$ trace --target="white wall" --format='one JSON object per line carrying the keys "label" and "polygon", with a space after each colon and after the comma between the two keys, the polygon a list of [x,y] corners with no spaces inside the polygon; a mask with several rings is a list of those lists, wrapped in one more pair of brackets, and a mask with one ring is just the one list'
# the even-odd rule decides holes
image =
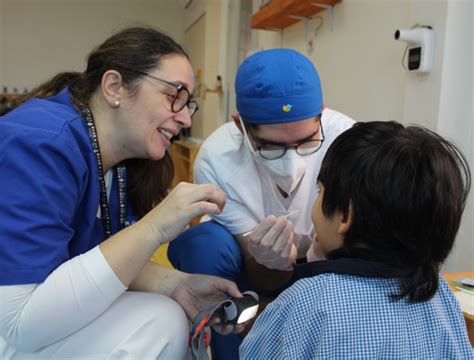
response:
{"label": "white wall", "polygon": [[235,76],[239,63],[239,41],[241,17],[241,7],[239,1],[229,0],[225,0],[222,5],[221,26],[221,38],[220,43],[221,49],[219,69],[219,73],[222,74],[222,84],[224,93],[221,99],[221,104],[220,125],[231,120],[231,113],[235,111],[235,95],[234,82]]}
{"label": "white wall", "polygon": [[[383,1],[367,0],[345,0],[340,4],[335,5],[334,31],[330,31],[327,10],[318,14],[323,20],[323,24],[316,36],[314,35],[319,19],[312,19],[308,25],[308,40],[313,40],[313,54],[308,53],[304,37],[304,22],[300,22],[284,30],[283,37],[283,46],[294,48],[312,59],[321,77],[324,100],[327,106],[343,112],[360,121],[381,120],[402,120],[404,96],[403,91],[407,75],[400,65],[404,47],[394,40],[394,33],[396,29],[410,26],[409,16],[410,2],[405,0],[387,0]],[[259,48],[279,47],[281,44],[280,33],[254,29],[257,39],[252,46]]]}
{"label": "white wall", "polygon": [[[202,15],[205,14],[207,6],[207,0],[193,0],[184,10],[184,31],[188,31],[193,24],[197,22]],[[181,2],[188,4],[188,0],[181,0]]]}
{"label": "white wall", "polygon": [[[189,54],[191,62],[196,72],[200,70],[202,74],[201,79],[202,91],[197,93],[200,110],[193,118],[193,124],[191,130],[191,136],[197,140],[205,138],[224,122],[228,112],[229,83],[228,76],[228,70],[232,65],[227,52],[228,40],[236,41],[234,36],[228,32],[229,27],[234,26],[234,21],[229,20],[230,12],[233,8],[229,0],[196,0],[185,11],[185,21],[186,27],[184,45]],[[223,93],[216,91],[217,75],[221,76]]]}
{"label": "white wall", "polygon": [[441,79],[443,68],[444,44],[445,40],[446,24],[447,0],[437,0],[421,1],[417,0],[411,2],[410,13],[410,25],[417,23],[432,26],[436,36],[436,44],[435,59],[432,71],[428,74],[420,74],[404,72],[407,79],[405,86],[403,89],[404,97],[404,105],[403,120],[406,124],[415,123],[429,128],[433,130],[437,130],[437,124],[441,83]]}
{"label": "white wall", "polygon": [[[222,4],[220,0],[208,0],[208,4],[206,10],[206,25],[204,43],[203,45],[205,53],[205,65],[203,73],[203,81],[206,88],[215,90],[217,75],[223,75],[219,73],[221,36],[221,21],[220,17]],[[211,92],[206,92],[205,96],[205,100],[203,108],[203,131],[199,136],[204,138],[211,134],[216,129],[220,123],[221,105],[222,94]]]}
{"label": "white wall", "polygon": [[[447,7],[446,32],[444,43],[439,102],[439,110],[437,118],[437,125],[439,133],[455,141],[463,151],[467,158],[474,174],[474,140],[473,91],[474,83],[473,78],[474,58],[473,54],[474,48],[474,36],[472,23],[474,16],[474,2],[467,0],[450,0]],[[456,242],[455,249],[450,256],[444,267],[444,271],[457,271],[467,269],[474,270],[474,187],[469,197],[467,205]]]}
{"label": "white wall", "polygon": [[[185,32],[185,39],[183,44],[193,66],[195,74],[198,72],[202,72],[205,68],[206,58],[203,44],[205,40],[206,20],[205,11],[196,21],[187,28]],[[203,80],[201,75],[200,81],[196,75],[197,80],[195,85],[200,109],[194,116],[192,121],[191,134],[194,137],[199,138],[203,132],[203,115],[205,112],[205,104],[202,99],[204,85],[202,84]]]}
{"label": "white wall", "polygon": [[83,71],[85,67],[85,59],[90,50],[115,32],[127,26],[142,25],[150,25],[161,29],[180,43],[184,40],[182,6],[174,0],[40,0],[1,0],[3,5],[0,17],[1,26],[0,37],[0,71],[0,85],[15,86],[22,88],[26,87],[30,88],[49,78],[58,72],[70,70]]}

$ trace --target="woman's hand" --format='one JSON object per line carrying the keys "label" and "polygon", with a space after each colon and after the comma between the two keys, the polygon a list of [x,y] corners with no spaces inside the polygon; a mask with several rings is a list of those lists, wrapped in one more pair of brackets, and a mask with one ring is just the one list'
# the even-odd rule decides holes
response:
{"label": "woman's hand", "polygon": [[197,216],[205,214],[219,214],[223,210],[226,200],[224,193],[219,187],[213,184],[194,184],[181,182],[153,209],[145,216],[142,220],[148,223],[160,244],[174,240],[192,219]]}
{"label": "woman's hand", "polygon": [[[205,275],[194,275],[188,274],[184,280],[179,284],[171,295],[172,298],[179,303],[186,313],[189,319],[193,320],[201,311],[211,308],[229,297],[241,298],[242,296],[235,283],[218,277]],[[238,325],[220,324],[221,319],[215,317],[210,321],[213,328],[221,334],[226,335],[232,332],[238,333],[244,330],[245,324]]]}

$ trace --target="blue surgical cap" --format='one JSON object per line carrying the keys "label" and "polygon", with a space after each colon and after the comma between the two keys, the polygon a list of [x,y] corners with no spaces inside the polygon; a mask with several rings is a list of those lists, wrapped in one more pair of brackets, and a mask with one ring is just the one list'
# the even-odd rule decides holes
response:
{"label": "blue surgical cap", "polygon": [[235,84],[237,110],[246,122],[254,124],[264,124],[285,123],[303,120],[321,114],[323,101],[320,79],[318,73],[310,60],[296,50],[280,48],[261,51],[247,58],[240,66],[237,72]]}

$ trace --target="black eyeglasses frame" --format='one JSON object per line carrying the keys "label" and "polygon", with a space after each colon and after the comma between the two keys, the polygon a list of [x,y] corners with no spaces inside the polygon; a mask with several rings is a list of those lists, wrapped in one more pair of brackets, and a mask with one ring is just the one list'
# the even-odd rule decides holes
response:
{"label": "black eyeglasses frame", "polygon": [[[320,125],[317,133],[321,132],[321,138],[317,140],[306,140],[302,142],[295,146],[289,146],[267,145],[260,145],[260,146],[256,144],[256,138],[251,129],[249,125],[244,122],[244,126],[246,126],[247,133],[251,135],[254,145],[257,151],[262,158],[266,160],[276,160],[284,156],[288,150],[294,149],[298,155],[302,156],[306,156],[311,155],[317,152],[321,148],[325,138],[324,132],[321,120],[320,119],[316,121],[318,121]],[[281,147],[283,151],[282,154],[277,157],[269,158],[262,154],[262,149],[265,150],[265,147],[270,147],[268,146],[275,147]],[[315,142],[317,141],[319,142],[319,146],[314,148],[316,149],[309,153],[301,153],[298,151],[302,145],[307,144],[311,142]]]}
{"label": "black eyeglasses frame", "polygon": [[[191,118],[199,109],[199,106],[197,102],[193,100],[189,91],[185,85],[172,82],[165,80],[150,74],[146,72],[128,67],[124,67],[129,70],[148,77],[161,82],[176,89],[176,94],[169,94],[165,93],[163,94],[174,96],[171,100],[171,110],[173,113],[177,113],[181,111],[185,107],[187,107]],[[178,108],[175,108],[176,100],[180,97],[178,96],[183,92],[187,93],[186,97],[187,99],[185,103],[179,104]]]}

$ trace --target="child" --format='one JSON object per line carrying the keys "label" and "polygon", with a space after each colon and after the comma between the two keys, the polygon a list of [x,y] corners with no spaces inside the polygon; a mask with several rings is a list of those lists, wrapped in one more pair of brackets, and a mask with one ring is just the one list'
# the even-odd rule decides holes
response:
{"label": "child", "polygon": [[301,279],[286,290],[264,310],[240,348],[241,358],[296,359],[335,358],[474,358],[474,353],[469,342],[463,317],[457,302],[447,283],[439,275],[440,266],[450,252],[459,226],[470,184],[470,173],[466,161],[456,147],[436,134],[424,128],[412,126],[406,128],[395,122],[358,123],[338,137],[330,147],[324,159],[318,178],[320,192],[312,210],[312,219],[317,232],[316,239],[329,260],[296,265],[294,269],[294,279]]}

